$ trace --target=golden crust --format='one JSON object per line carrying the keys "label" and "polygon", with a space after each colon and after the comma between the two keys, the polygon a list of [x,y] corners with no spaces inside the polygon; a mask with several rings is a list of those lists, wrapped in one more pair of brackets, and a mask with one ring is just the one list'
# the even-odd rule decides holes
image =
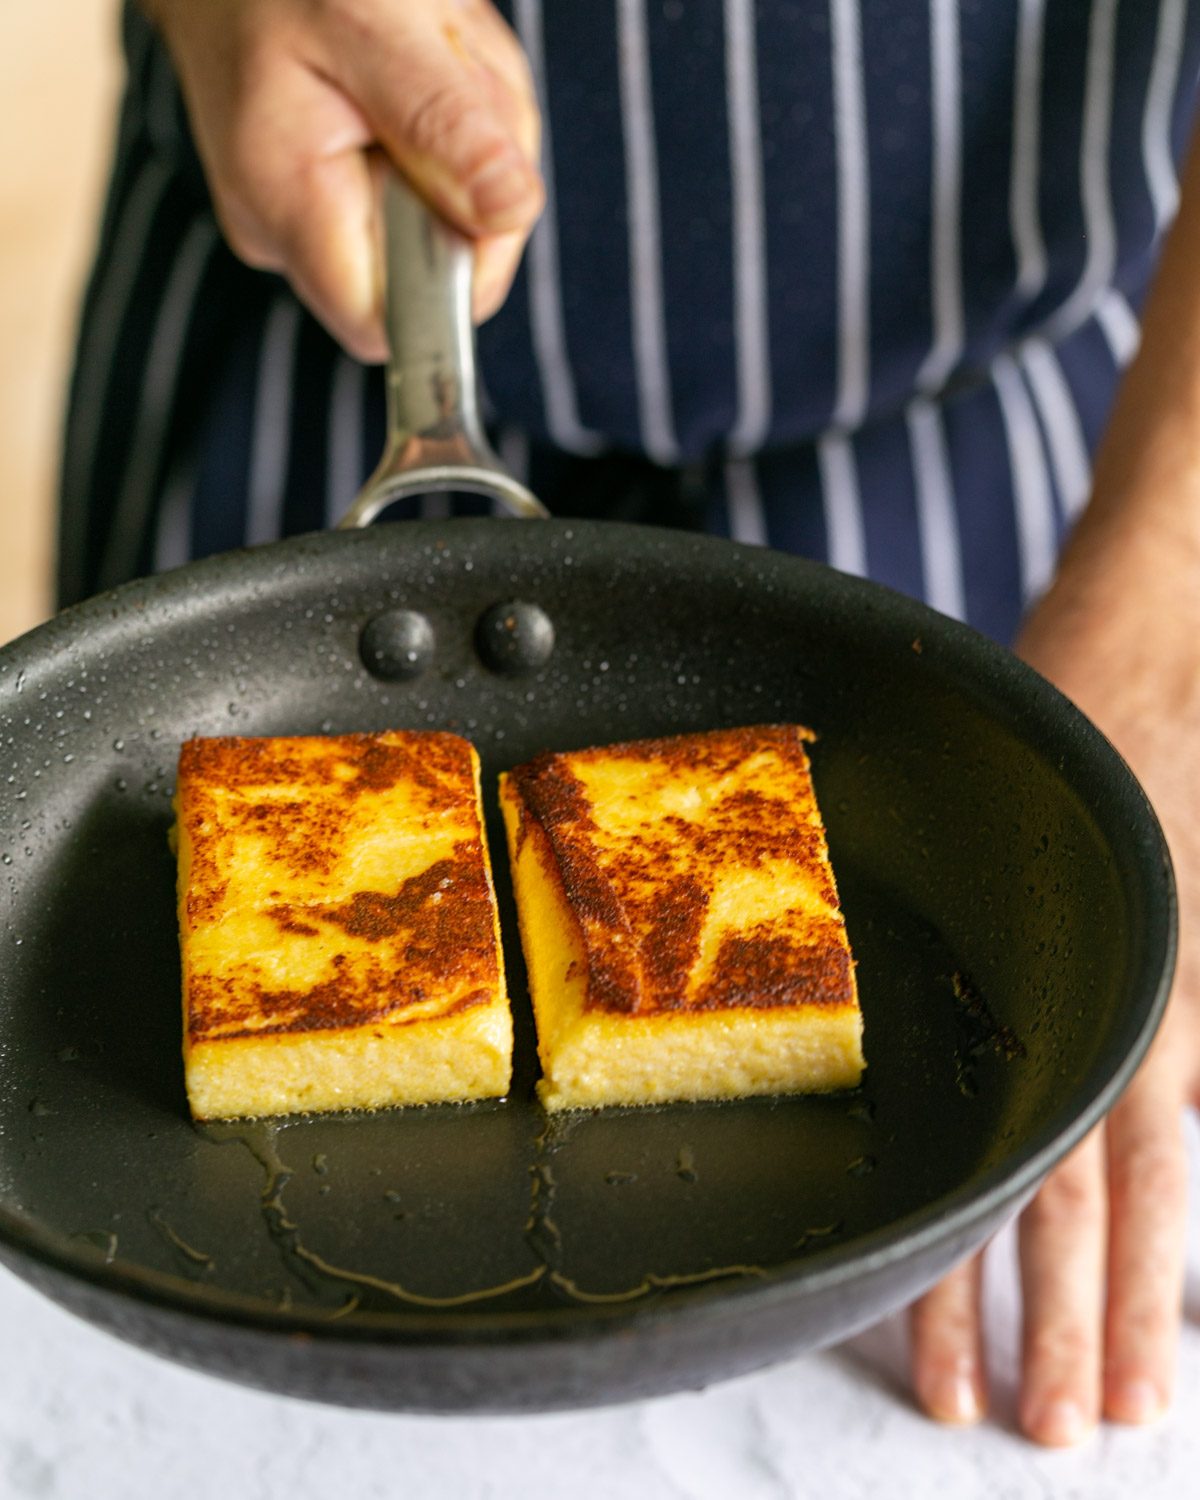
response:
{"label": "golden crust", "polygon": [[[733,1009],[776,1010],[801,1006],[858,1010],[854,970],[804,747],[812,732],[798,726],[757,726],[540,756],[510,773],[518,804],[517,845],[535,829],[551,857],[541,861],[576,924],[587,964],[585,1010],[643,1017]],[[724,923],[720,913],[732,886],[749,895],[757,885],[767,901],[762,921]],[[791,897],[771,901],[768,893],[782,889]]]}
{"label": "golden crust", "polygon": [[[196,739],[182,746],[176,793],[180,928],[184,984],[184,1049],[190,1089],[222,1059],[221,1098],[240,1063],[271,1093],[270,1053],[277,1055],[280,1098],[303,1087],[303,1073],[322,1067],[317,1051],[285,1061],[298,1043],[360,1047],[376,1076],[362,1079],[364,1097],[376,1103],[422,1098],[417,1051],[399,1035],[435,1034],[444,1087],[452,1036],[475,1039],[495,1054],[510,1033],[493,888],[479,812],[477,758],[469,743],[451,734],[398,732],[320,737]],[[338,1097],[358,1083],[343,1067],[337,1086]],[[504,1017],[469,1021],[499,1006]]]}

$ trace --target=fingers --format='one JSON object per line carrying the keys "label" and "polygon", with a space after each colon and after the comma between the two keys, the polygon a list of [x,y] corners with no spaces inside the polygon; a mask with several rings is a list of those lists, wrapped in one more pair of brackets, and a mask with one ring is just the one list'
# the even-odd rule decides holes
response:
{"label": "fingers", "polygon": [[1102,1133],[1097,1129],[1053,1172],[1020,1219],[1019,1244],[1024,1300],[1023,1371],[1019,1422],[1028,1436],[1043,1444],[1062,1447],[1078,1441],[1096,1425],[1100,1412],[1103,1307],[1107,1232]]}
{"label": "fingers", "polygon": [[977,1256],[956,1268],[914,1305],[911,1311],[911,1352],[914,1386],[918,1401],[930,1416],[945,1423],[964,1424],[978,1420],[987,1404],[981,1331],[981,1290],[982,1256]]}
{"label": "fingers", "polygon": [[285,69],[273,74],[263,88],[250,94],[218,144],[210,173],[215,208],[232,249],[251,265],[284,273],[302,300],[344,346],[369,363],[386,357],[380,312],[377,257],[373,235],[376,199],[365,149],[372,136],[367,122],[338,90],[304,69]]}
{"label": "fingers", "polygon": [[[331,52],[328,65],[342,69],[336,76],[361,105],[382,145],[401,170],[450,221],[472,236],[521,231],[527,234],[542,209],[543,190],[536,162],[539,117],[527,71],[512,56],[511,32],[493,25],[480,26],[475,6],[458,7],[449,19],[439,6],[405,7],[354,7],[358,28],[357,44],[343,53]],[[496,37],[509,37],[507,45],[498,45]]]}
{"label": "fingers", "polygon": [[357,357],[373,362],[385,357],[376,233],[377,201],[366,153],[377,143],[440,212],[481,243],[475,315],[489,316],[502,302],[544,197],[536,162],[540,121],[528,70],[515,38],[485,0],[414,4],[396,0],[173,0],[161,18],[184,88],[219,220],[232,247],[249,265],[283,272],[312,311]]}
{"label": "fingers", "polygon": [[476,245],[474,274],[472,290],[472,310],[475,323],[481,323],[498,311],[505,300],[519,265],[524,250],[526,235],[519,231],[505,235],[489,237],[478,241]]}
{"label": "fingers", "polygon": [[495,8],[493,0],[459,0],[469,15],[472,24],[464,30],[452,26],[444,29],[452,45],[459,46],[480,67],[492,73],[504,85],[502,106],[514,135],[530,160],[537,161],[540,139],[540,120],[532,74],[527,57],[515,33]]}
{"label": "fingers", "polygon": [[1107,1353],[1103,1396],[1105,1416],[1117,1421],[1141,1423],[1161,1415],[1170,1398],[1183,1292],[1187,1180],[1187,1161],[1182,1129],[1182,1093],[1166,1087],[1146,1087],[1140,1078],[1110,1116],[1107,1130],[1110,1206],[1109,1282],[1106,1336]]}

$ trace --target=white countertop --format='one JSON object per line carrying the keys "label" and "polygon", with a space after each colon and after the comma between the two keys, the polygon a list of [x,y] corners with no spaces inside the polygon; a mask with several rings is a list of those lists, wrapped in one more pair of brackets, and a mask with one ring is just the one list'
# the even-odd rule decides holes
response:
{"label": "white countertop", "polygon": [[1192,1177],[1186,1305],[1176,1402],[1171,1415],[1149,1430],[1104,1428],[1078,1450],[1038,1450],[1013,1434],[1017,1296],[1011,1232],[992,1249],[987,1321],[994,1355],[994,1417],[970,1431],[940,1430],[915,1413],[906,1391],[904,1319],[899,1315],[846,1345],[708,1390],[602,1411],[517,1419],[399,1417],[332,1409],[249,1391],[173,1366],[92,1330],[0,1270],[0,1500],[406,1500],[486,1500],[531,1495],[591,1500],[792,1500],[815,1495],[840,1500],[926,1500],[937,1493],[956,1500],[1075,1500],[1180,1500],[1197,1492],[1200,1457],[1200,1131],[1194,1117],[1188,1124]]}

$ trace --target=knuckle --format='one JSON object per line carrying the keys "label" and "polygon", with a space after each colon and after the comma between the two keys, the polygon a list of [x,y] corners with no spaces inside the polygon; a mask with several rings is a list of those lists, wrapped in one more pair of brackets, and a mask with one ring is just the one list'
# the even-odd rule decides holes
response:
{"label": "knuckle", "polygon": [[1025,1363],[1043,1370],[1054,1369],[1081,1371],[1097,1364],[1099,1355],[1098,1332],[1078,1322],[1062,1321],[1030,1328],[1025,1339]]}
{"label": "knuckle", "polygon": [[310,8],[314,14],[318,25],[322,25],[348,42],[364,42],[371,44],[377,41],[380,27],[380,8],[375,0],[310,0]]}
{"label": "knuckle", "polygon": [[282,269],[282,261],[276,248],[254,228],[248,228],[228,215],[218,212],[218,223],[225,240],[236,257],[251,269],[276,271]]}
{"label": "knuckle", "polygon": [[1050,1176],[1024,1212],[1025,1228],[1035,1231],[1051,1231],[1066,1227],[1074,1231],[1096,1229],[1104,1220],[1104,1201],[1100,1184],[1092,1173],[1075,1168],[1058,1171]]}
{"label": "knuckle", "polygon": [[252,90],[240,91],[224,122],[209,162],[209,176],[215,204],[222,227],[236,252],[247,260],[268,253],[271,238],[267,228],[270,212],[271,186],[267,164],[270,154],[271,133],[264,131],[257,97]]}
{"label": "knuckle", "polygon": [[1112,1342],[1127,1350],[1133,1348],[1144,1353],[1170,1344],[1179,1323],[1179,1305],[1177,1297],[1164,1297],[1148,1298],[1143,1291],[1117,1299],[1110,1312],[1110,1335]]}
{"label": "knuckle", "polygon": [[1182,1210],[1187,1198],[1188,1175],[1186,1158],[1180,1144],[1172,1138],[1153,1137],[1135,1142],[1130,1149],[1114,1156],[1110,1173],[1111,1190],[1115,1199],[1124,1203],[1133,1197],[1154,1203],[1157,1209]]}
{"label": "knuckle", "polygon": [[271,233],[263,216],[254,182],[232,174],[225,174],[213,180],[213,202],[219,225],[225,238],[236,255],[254,268],[272,268],[277,264],[278,250],[275,236]]}
{"label": "knuckle", "polygon": [[504,150],[507,146],[475,98],[456,83],[444,83],[425,93],[414,106],[409,122],[409,135],[412,146],[422,154],[449,159],[464,175],[471,175]]}

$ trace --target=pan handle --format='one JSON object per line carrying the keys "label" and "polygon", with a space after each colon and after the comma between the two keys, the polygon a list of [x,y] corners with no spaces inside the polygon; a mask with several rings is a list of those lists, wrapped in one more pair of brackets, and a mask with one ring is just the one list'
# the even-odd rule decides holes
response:
{"label": "pan handle", "polygon": [[395,499],[436,491],[464,491],[493,497],[517,518],[547,518],[547,508],[508,472],[487,440],[479,413],[474,330],[471,315],[472,244],[434,212],[394,170],[385,170],[382,195],[385,320],[389,346],[387,373],[387,441],[378,467],[338,525],[340,530],[364,527]]}

